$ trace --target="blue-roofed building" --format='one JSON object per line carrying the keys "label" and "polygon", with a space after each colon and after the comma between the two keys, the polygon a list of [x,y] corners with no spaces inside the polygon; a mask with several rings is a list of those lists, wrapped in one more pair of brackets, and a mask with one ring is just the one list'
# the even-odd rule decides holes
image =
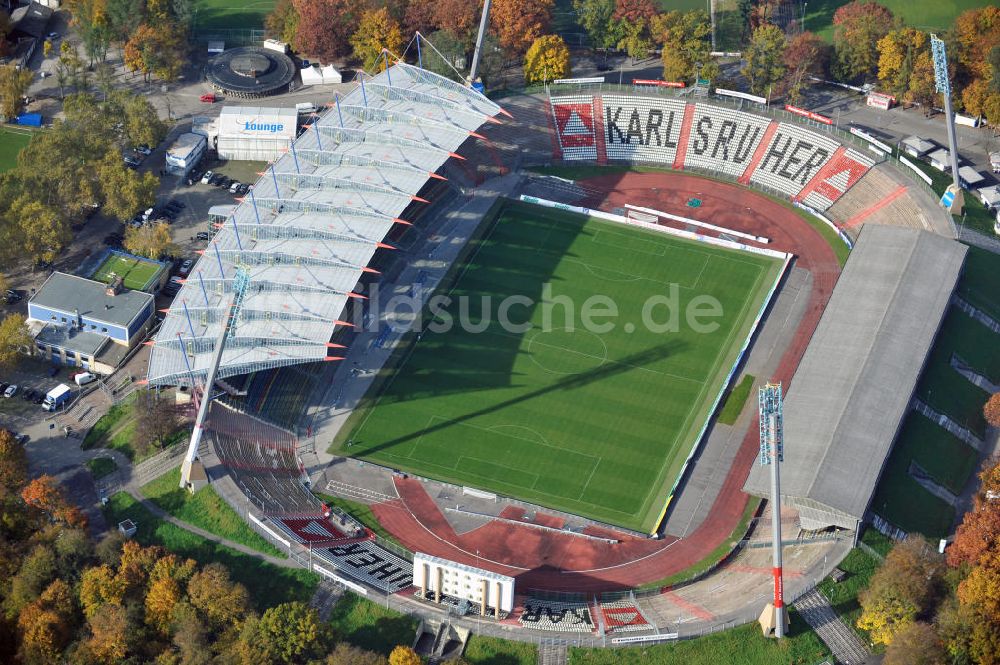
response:
{"label": "blue-roofed building", "polygon": [[28,324],[34,338],[36,351],[54,363],[82,367],[104,374],[112,372],[131,349],[145,338],[154,319],[154,297],[150,294],[142,291],[122,289],[119,279],[111,285],[56,271],[46,281],[28,303]]}

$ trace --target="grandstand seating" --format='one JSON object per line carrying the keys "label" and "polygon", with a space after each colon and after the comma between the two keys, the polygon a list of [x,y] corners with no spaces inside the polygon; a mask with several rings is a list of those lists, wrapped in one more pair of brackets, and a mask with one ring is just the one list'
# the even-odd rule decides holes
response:
{"label": "grandstand seating", "polygon": [[652,97],[603,95],[603,111],[604,125],[600,129],[605,132],[607,158],[611,160],[661,163],[669,165],[673,164],[684,118],[685,101]]}
{"label": "grandstand seating", "polygon": [[325,549],[313,550],[313,556],[326,561],[342,573],[387,593],[396,593],[412,586],[413,567],[411,563],[369,541],[365,541],[348,543],[340,546]]}
{"label": "grandstand seating", "polygon": [[793,123],[781,122],[760,162],[756,167],[749,182],[782,192],[790,197],[796,197],[800,192],[826,164],[838,149],[839,144],[835,139],[812,131]]}
{"label": "grandstand seating", "polygon": [[598,159],[597,148],[597,132],[602,130],[596,124],[593,95],[579,95],[581,96],[552,97],[550,101],[555,134],[564,160],[594,160]]}
{"label": "grandstand seating", "polygon": [[698,103],[695,108],[684,165],[723,173],[735,178],[743,174],[750,161],[770,122],[767,118],[726,108]]}
{"label": "grandstand seating", "polygon": [[604,602],[600,603],[599,608],[603,617],[605,628],[610,632],[637,632],[651,629],[652,627],[632,600],[617,600],[619,601]]}
{"label": "grandstand seating", "polygon": [[531,598],[526,598],[523,605],[523,610],[518,618],[519,625],[538,630],[568,632],[591,632],[595,629],[590,609],[586,603],[567,603]]}
{"label": "grandstand seating", "polygon": [[[839,224],[847,224],[872,207],[882,201],[887,194],[899,188],[900,184],[880,167],[876,167],[869,170],[856,184],[830,207],[827,213],[830,218]],[[909,197],[905,196],[897,199],[883,209],[871,215],[867,221],[878,222],[883,220],[898,225],[910,226],[914,228],[930,228],[930,223],[925,220],[925,215]]]}

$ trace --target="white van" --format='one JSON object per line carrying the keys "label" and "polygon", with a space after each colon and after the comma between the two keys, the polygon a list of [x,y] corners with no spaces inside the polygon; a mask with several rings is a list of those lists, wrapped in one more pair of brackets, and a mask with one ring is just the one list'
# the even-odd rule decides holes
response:
{"label": "white van", "polygon": [[295,106],[298,114],[308,114],[315,113],[317,110],[315,104],[308,102],[304,102],[302,103],[297,103]]}
{"label": "white van", "polygon": [[97,380],[97,376],[92,373],[88,372],[82,372],[84,373],[77,374],[74,378],[75,383],[79,386],[83,386],[93,382]]}

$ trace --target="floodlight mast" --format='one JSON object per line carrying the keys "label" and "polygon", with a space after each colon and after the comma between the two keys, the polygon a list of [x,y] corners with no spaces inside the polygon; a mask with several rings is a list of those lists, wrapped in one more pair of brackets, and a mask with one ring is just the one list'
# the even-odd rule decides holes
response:
{"label": "floodlight mast", "polygon": [[788,618],[783,598],[782,545],[780,514],[780,482],[779,463],[783,461],[783,436],[782,391],[781,384],[768,383],[759,390],[760,452],[759,461],[762,466],[770,466],[771,480],[772,544],[773,565],[772,570],[774,589],[773,600],[765,606],[759,621],[765,636],[784,637],[788,626]]}
{"label": "floodlight mast", "polygon": [[936,89],[943,97],[947,131],[949,140],[950,164],[953,179],[953,183],[948,190],[952,195],[951,201],[942,198],[942,203],[949,207],[951,214],[960,214],[964,205],[958,170],[958,145],[951,99],[951,87],[949,78],[945,43],[931,32],[930,37]]}
{"label": "floodlight mast", "polygon": [[491,0],[485,0],[484,4],[477,38],[474,51],[468,82],[470,86],[476,81],[478,74],[478,69],[481,57],[481,54],[489,22],[489,15]]}

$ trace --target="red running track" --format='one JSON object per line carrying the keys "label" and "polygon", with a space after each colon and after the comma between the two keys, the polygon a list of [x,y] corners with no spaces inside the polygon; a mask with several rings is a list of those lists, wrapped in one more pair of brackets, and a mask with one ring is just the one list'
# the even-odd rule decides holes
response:
{"label": "red running track", "polygon": [[[418,479],[396,479],[399,499],[371,507],[383,526],[410,549],[515,576],[520,588],[594,592],[632,587],[672,575],[694,565],[731,536],[741,517],[749,497],[741,489],[758,450],[757,426],[754,422],[747,432],[718,496],[700,527],[687,538],[654,540],[627,537],[617,544],[535,527],[496,520],[463,534],[456,533]],[[807,308],[790,345],[786,349],[772,378],[788,385],[828,301],[840,271],[835,254],[822,236],[789,207],[739,186],[690,175],[671,173],[629,173],[604,175],[580,183],[605,193],[601,199],[582,202],[593,208],[608,210],[628,203],[645,206],[769,238],[769,247],[796,254],[796,267],[808,270],[813,278]],[[690,208],[685,204],[694,197],[702,201],[700,208]]]}

